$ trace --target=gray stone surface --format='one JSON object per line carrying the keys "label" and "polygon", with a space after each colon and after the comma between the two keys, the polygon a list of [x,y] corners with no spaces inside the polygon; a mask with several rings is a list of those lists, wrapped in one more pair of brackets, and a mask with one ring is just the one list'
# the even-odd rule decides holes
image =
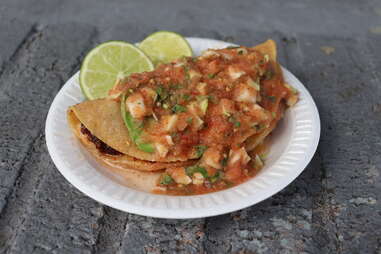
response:
{"label": "gray stone surface", "polygon": [[124,253],[160,253],[164,252],[171,253],[199,253],[203,248],[203,241],[205,237],[204,230],[204,219],[186,220],[169,220],[149,218],[133,215],[129,215],[125,234],[121,251]]}
{"label": "gray stone surface", "polygon": [[207,219],[206,226],[206,232],[207,240],[205,245],[210,253],[237,253],[241,251],[253,251],[256,253],[303,253],[318,253],[320,248],[315,244],[320,242],[315,233],[316,221],[312,216],[315,209],[315,204],[317,197],[316,193],[321,192],[321,186],[319,180],[319,159],[318,155],[310,164],[303,174],[294,182],[285,189],[273,197],[253,207],[227,215],[219,216]]}
{"label": "gray stone surface", "polygon": [[54,167],[47,152],[44,136],[40,136],[33,145],[30,156],[23,165],[24,169],[17,181],[15,191],[9,199],[0,219],[0,240],[4,245],[0,247],[3,252],[16,253],[93,253],[100,229],[99,222],[103,215],[103,206],[82,194],[67,182]]}
{"label": "gray stone surface", "polygon": [[[381,4],[378,0],[359,1],[274,1],[152,1],[93,1],[3,0],[0,5],[0,144],[0,253],[381,253],[381,130],[381,57]],[[278,40],[280,61],[304,83],[313,96],[319,108],[322,125],[321,141],[316,155],[302,175],[280,193],[252,207],[226,215],[196,220],[166,220],[149,218],[125,213],[99,204],[76,190],[56,170],[47,152],[43,132],[45,117],[52,99],[64,82],[77,68],[84,53],[96,43],[107,40],[139,41],[148,34],[159,29],[175,30],[185,35],[222,39],[250,46],[270,37]]]}
{"label": "gray stone surface", "polygon": [[104,216],[100,220],[100,230],[97,243],[95,247],[95,252],[100,254],[105,253],[118,253],[121,248],[125,234],[126,227],[128,220],[128,214],[118,210],[108,207],[104,207]]}
{"label": "gray stone surface", "polygon": [[81,55],[91,43],[91,39],[94,34],[94,30],[88,26],[76,24],[76,30],[72,30],[73,24],[49,26],[32,34],[20,48],[12,63],[6,66],[0,78],[0,106],[1,110],[0,119],[0,151],[1,155],[0,174],[0,189],[2,190],[0,198],[0,212],[6,203],[7,195],[11,190],[23,164],[24,160],[30,153],[31,144],[42,130],[49,105],[60,87],[73,71],[78,64],[78,60]]}
{"label": "gray stone surface", "polygon": [[261,27],[265,30],[271,31],[278,30],[286,33],[295,32],[312,32],[316,34],[325,34],[334,35],[338,33],[349,36],[367,34],[368,30],[380,25],[378,8],[380,8],[379,0],[370,0],[359,2],[355,0],[339,1],[331,1],[327,0],[319,1],[308,0],[280,1],[276,0],[262,1],[233,1],[229,0],[211,1],[200,0],[188,1],[160,0],[130,1],[115,0],[111,1],[98,1],[86,0],[74,1],[46,0],[10,0],[1,2],[0,11],[10,12],[17,18],[44,24],[59,23],[70,21],[82,23],[95,24],[103,31],[133,23],[137,24],[139,28],[152,27],[156,30],[160,29],[179,30],[184,27],[190,27],[197,28],[206,27],[212,30],[228,34],[236,30],[245,29],[250,31],[251,29]]}
{"label": "gray stone surface", "polygon": [[2,41],[0,44],[0,70],[2,70],[3,65],[14,55],[19,47],[26,38],[30,34],[34,31],[33,25],[29,22],[6,18],[2,17],[0,24],[0,34]]}
{"label": "gray stone surface", "polygon": [[[316,100],[320,110],[321,118],[323,124],[321,141],[318,151],[322,159],[321,163],[323,192],[323,204],[326,208],[326,217],[331,219],[333,223],[333,228],[327,232],[336,235],[335,244],[337,249],[343,252],[371,253],[380,242],[380,233],[373,234],[369,232],[378,232],[381,225],[381,187],[380,174],[381,160],[379,151],[381,151],[381,121],[380,112],[374,110],[377,106],[381,95],[380,76],[380,65],[375,63],[379,57],[367,47],[365,42],[361,40],[330,38],[311,36],[298,36],[298,41],[289,43],[288,65],[292,71],[296,73],[307,86]],[[326,46],[336,48],[331,55],[325,55],[319,47]],[[299,57],[307,52],[309,57]]]}

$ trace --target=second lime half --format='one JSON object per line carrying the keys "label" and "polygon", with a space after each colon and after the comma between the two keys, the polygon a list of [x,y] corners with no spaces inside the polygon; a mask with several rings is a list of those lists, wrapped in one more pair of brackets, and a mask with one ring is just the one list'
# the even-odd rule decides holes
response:
{"label": "second lime half", "polygon": [[81,66],[80,73],[80,84],[82,91],[87,99],[94,99],[103,98],[107,96],[109,90],[114,86],[117,81],[126,77],[133,73],[153,70],[154,68],[153,64],[149,58],[140,49],[133,45],[122,41],[112,41],[103,43],[91,50],[86,56]]}
{"label": "second lime half", "polygon": [[173,32],[165,31],[159,31],[150,35],[146,38],[139,44],[139,48],[143,50],[145,54],[147,54],[151,59],[155,66],[160,63],[167,63],[184,56],[192,56],[192,50],[185,38],[178,34]]}

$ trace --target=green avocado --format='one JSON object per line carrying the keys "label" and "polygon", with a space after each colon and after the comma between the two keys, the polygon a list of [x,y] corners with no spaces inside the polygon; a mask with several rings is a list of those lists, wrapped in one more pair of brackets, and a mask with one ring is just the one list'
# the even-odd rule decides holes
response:
{"label": "green avocado", "polygon": [[136,122],[129,112],[126,111],[125,103],[127,96],[124,94],[121,101],[121,110],[122,118],[128,130],[130,136],[133,142],[137,145],[138,149],[144,151],[144,152],[153,153],[155,150],[153,145],[149,143],[144,143],[141,141],[141,137],[143,133],[142,126]]}

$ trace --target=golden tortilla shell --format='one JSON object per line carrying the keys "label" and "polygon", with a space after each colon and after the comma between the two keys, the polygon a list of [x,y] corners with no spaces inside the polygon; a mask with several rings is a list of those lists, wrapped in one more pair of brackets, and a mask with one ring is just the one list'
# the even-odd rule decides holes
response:
{"label": "golden tortilla shell", "polygon": [[277,56],[276,42],[270,39],[260,44],[253,47],[256,51],[257,50],[263,54],[265,54],[269,55],[270,60],[276,62]]}
{"label": "golden tortilla shell", "polygon": [[92,142],[88,140],[87,136],[81,132],[81,123],[73,111],[69,110],[67,114],[68,121],[71,128],[76,137],[79,139],[84,146],[97,160],[101,161],[104,165],[121,170],[130,170],[130,169],[149,172],[153,171],[157,171],[172,167],[178,167],[191,165],[196,162],[193,160],[166,163],[164,162],[155,162],[140,160],[135,158],[128,155],[112,155],[101,153],[95,146]]}
{"label": "golden tortilla shell", "polygon": [[253,135],[246,140],[244,144],[247,151],[251,151],[264,141],[267,136],[274,130],[277,125],[279,121],[283,116],[286,106],[284,102],[280,102],[277,113],[277,117],[272,121],[271,122],[269,126],[263,130]]}
{"label": "golden tortilla shell", "polygon": [[[265,138],[276,128],[277,124],[282,117],[286,108],[284,101],[283,100],[278,103],[273,105],[271,107],[266,109],[276,113],[276,118],[272,121],[268,127],[261,131],[249,137],[245,142],[245,147],[247,151],[251,151],[265,140]],[[279,86],[279,83],[284,84],[283,74],[280,66],[276,60],[277,56],[276,43],[272,40],[267,40],[267,41],[254,47],[254,49],[258,50],[263,54],[269,55],[270,60],[272,63],[275,76],[271,80],[266,82],[278,83]]]}

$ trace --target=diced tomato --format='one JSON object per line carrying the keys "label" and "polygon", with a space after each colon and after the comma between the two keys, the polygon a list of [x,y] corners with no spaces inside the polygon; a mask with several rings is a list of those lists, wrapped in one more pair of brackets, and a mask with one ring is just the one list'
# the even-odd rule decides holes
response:
{"label": "diced tomato", "polygon": [[199,144],[199,133],[197,132],[193,132],[189,131],[184,133],[180,136],[179,147],[182,154],[188,154],[194,147],[195,146]]}
{"label": "diced tomato", "polygon": [[201,138],[203,143],[210,146],[210,145],[219,144],[229,144],[230,142],[230,138],[232,135],[232,125],[230,122],[226,121],[225,117],[220,115],[214,115],[210,116],[207,122],[207,128],[204,128],[200,133]]}
{"label": "diced tomato", "polygon": [[242,169],[240,165],[236,165],[236,166],[228,168],[225,172],[225,176],[227,180],[232,181],[233,181],[241,177],[242,173]]}

